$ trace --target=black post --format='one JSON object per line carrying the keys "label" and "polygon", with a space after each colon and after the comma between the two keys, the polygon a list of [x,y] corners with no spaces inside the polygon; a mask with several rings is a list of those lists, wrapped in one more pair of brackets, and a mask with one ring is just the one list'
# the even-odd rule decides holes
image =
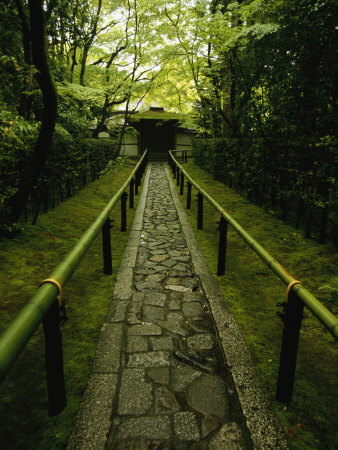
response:
{"label": "black post", "polygon": [[225,274],[226,253],[227,237],[228,222],[225,220],[223,216],[221,216],[219,226],[219,241],[218,258],[217,275],[220,276]]}
{"label": "black post", "polygon": [[191,208],[191,195],[192,185],[189,180],[187,183],[187,199],[186,208],[189,209]]}
{"label": "black post", "polygon": [[140,183],[139,183],[138,179],[139,175],[138,174],[138,170],[135,175],[135,186],[134,184],[135,195],[138,195],[138,187]]}
{"label": "black post", "polygon": [[295,375],[296,364],[299,335],[302,320],[304,304],[291,289],[288,296],[288,300],[285,305],[284,326],[282,340],[282,345],[280,359],[279,371],[277,385],[276,400],[283,402],[289,402],[292,398],[293,386]]}
{"label": "black post", "polygon": [[203,228],[203,196],[200,192],[197,194],[198,200],[198,205],[197,224],[197,228],[200,230],[204,229]]}
{"label": "black post", "polygon": [[180,187],[180,195],[183,195],[184,191],[184,174],[182,170],[181,172]]}
{"label": "black post", "polygon": [[176,182],[177,186],[180,186],[180,171],[178,167],[177,166]]}
{"label": "black post", "polygon": [[104,268],[103,270],[104,274],[109,275],[113,274],[112,273],[112,266],[111,245],[111,235],[110,237],[111,222],[109,218],[109,216],[102,227],[102,234],[103,256]]}
{"label": "black post", "polygon": [[141,185],[141,180],[143,176],[145,169],[146,165],[145,167],[146,162],[144,158],[140,166],[140,183]]}
{"label": "black post", "polygon": [[45,339],[45,358],[47,381],[47,385],[49,404],[49,416],[54,416],[60,413],[65,407],[67,403],[64,380],[63,359],[62,342],[59,319],[59,306],[58,301],[56,298],[55,300],[47,312],[43,320],[43,327]]}
{"label": "black post", "polygon": [[169,153],[168,154],[168,162],[171,172],[173,173],[172,159]]}
{"label": "black post", "polygon": [[127,228],[126,208],[127,199],[128,195],[125,191],[121,196],[121,232],[125,232]]}
{"label": "black post", "polygon": [[185,150],[185,163],[187,163],[187,150]]}
{"label": "black post", "polygon": [[129,200],[129,208],[133,208],[134,206],[134,188],[135,182],[133,177],[130,183]]}

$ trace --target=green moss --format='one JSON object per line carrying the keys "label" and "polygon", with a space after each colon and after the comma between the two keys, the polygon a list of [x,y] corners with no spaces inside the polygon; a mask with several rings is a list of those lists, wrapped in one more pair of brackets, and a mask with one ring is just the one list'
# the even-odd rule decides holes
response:
{"label": "green moss", "polygon": [[[102,271],[102,244],[100,235],[95,241],[73,276],[64,289],[63,295],[66,300],[68,320],[62,333],[64,352],[65,374],[67,397],[67,407],[59,416],[50,418],[46,415],[48,411],[44,363],[43,335],[41,327],[37,330],[1,387],[0,413],[1,417],[0,430],[0,448],[21,449],[61,449],[65,446],[88,379],[100,329],[112,296],[117,272],[121,262],[129,233],[120,233],[120,209],[118,203],[110,216],[115,222],[112,231],[112,246],[113,276],[105,276]],[[2,301],[0,307],[0,328],[4,329],[35,291],[42,280],[48,276],[94,219],[129,175],[132,169],[128,162],[123,166],[92,183],[74,197],[60,204],[58,208],[39,217],[37,226],[26,225],[24,232],[12,239],[0,241],[0,293]],[[128,226],[132,223],[134,210],[128,210]]]}
{"label": "green moss", "polygon": [[[313,316],[310,312],[306,310],[301,332],[293,399],[289,405],[281,404],[274,400],[278,370],[282,330],[282,323],[275,313],[280,309],[275,305],[284,300],[286,288],[269,269],[233,230],[229,229],[225,276],[219,277],[215,276],[238,324],[254,361],[271,396],[276,413],[289,438],[291,449],[332,449],[338,446],[337,399],[337,346],[333,338]],[[337,267],[337,255],[332,245],[321,245],[304,238],[303,234],[282,222],[274,215],[266,212],[244,199],[220,182],[216,181],[206,172],[189,162],[185,167],[189,174],[213,197],[268,251],[297,279],[301,281],[327,307],[337,314],[336,292],[338,292]],[[220,215],[206,202],[204,208],[204,230],[200,231],[196,229],[196,202],[192,202],[192,210],[187,212],[201,248],[206,257],[212,273],[216,275],[218,243],[217,223]]]}

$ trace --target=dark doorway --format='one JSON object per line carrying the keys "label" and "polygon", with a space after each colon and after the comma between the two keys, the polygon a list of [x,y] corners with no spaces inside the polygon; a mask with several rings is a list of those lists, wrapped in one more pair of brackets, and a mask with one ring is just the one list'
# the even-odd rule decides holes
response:
{"label": "dark doorway", "polygon": [[139,153],[143,153],[148,148],[148,158],[152,161],[167,161],[169,150],[175,149],[175,141],[176,131],[179,126],[179,118],[178,114],[165,111],[163,107],[151,107],[148,111],[137,113],[130,117],[129,121],[130,125],[138,131],[138,145]]}
{"label": "dark doorway", "polygon": [[140,140],[141,153],[148,148],[148,158],[153,161],[160,160],[166,160],[168,156],[168,151],[175,148],[175,130],[173,126],[168,124],[155,121],[151,120],[141,121]]}

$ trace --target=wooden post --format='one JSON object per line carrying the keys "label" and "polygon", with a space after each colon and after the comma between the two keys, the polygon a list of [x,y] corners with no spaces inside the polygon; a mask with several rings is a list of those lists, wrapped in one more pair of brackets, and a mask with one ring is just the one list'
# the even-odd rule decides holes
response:
{"label": "wooden post", "polygon": [[137,182],[140,187],[141,183],[141,182],[143,174],[144,166],[143,167],[144,162],[144,160],[137,171],[137,177],[135,181]]}
{"label": "wooden post", "polygon": [[187,199],[186,208],[189,209],[191,208],[191,195],[192,185],[189,180],[187,183]]}
{"label": "wooden post", "polygon": [[128,195],[125,191],[121,196],[121,232],[125,232],[127,228],[126,208],[127,199]]}
{"label": "wooden post", "polygon": [[183,195],[184,191],[184,174],[182,170],[181,174],[180,183],[180,195]]}
{"label": "wooden post", "polygon": [[47,385],[49,404],[49,416],[54,416],[60,413],[65,407],[67,405],[64,378],[62,342],[59,319],[59,306],[58,301],[56,298],[43,319],[43,327],[45,339],[45,358],[47,381]]}
{"label": "wooden post", "polygon": [[219,226],[219,239],[218,258],[217,275],[220,276],[225,274],[226,250],[227,240],[227,232],[228,224],[226,220],[225,220],[223,216],[221,216]]}
{"label": "wooden post", "polygon": [[198,206],[197,223],[197,228],[200,230],[204,229],[203,228],[203,195],[199,192],[197,195]]}
{"label": "wooden post", "polygon": [[130,183],[129,200],[129,207],[130,209],[134,207],[134,188],[135,182],[133,177]]}
{"label": "wooden post", "polygon": [[140,184],[138,179],[139,177],[138,170],[135,174],[135,183],[134,187],[135,195],[138,195],[138,188],[139,184]]}
{"label": "wooden post", "polygon": [[293,385],[295,377],[296,362],[299,337],[303,314],[304,304],[295,293],[291,290],[288,295],[288,299],[285,305],[285,314],[283,315],[284,327],[283,331],[279,370],[277,385],[276,400],[283,402],[287,402],[292,399]]}
{"label": "wooden post", "polygon": [[112,273],[112,267],[111,246],[111,235],[110,237],[111,222],[109,218],[109,216],[102,227],[102,241],[103,251],[104,271],[103,269],[104,274],[111,275]]}

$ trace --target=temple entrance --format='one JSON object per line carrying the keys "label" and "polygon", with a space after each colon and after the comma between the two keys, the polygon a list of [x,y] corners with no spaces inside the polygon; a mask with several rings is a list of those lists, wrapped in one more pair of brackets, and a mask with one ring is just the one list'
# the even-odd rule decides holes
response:
{"label": "temple entrance", "polygon": [[146,149],[148,149],[148,159],[151,161],[166,161],[168,157],[168,151],[175,148],[175,132],[174,127],[163,123],[159,123],[154,121],[147,121],[141,124],[140,135],[140,144],[141,154]]}

